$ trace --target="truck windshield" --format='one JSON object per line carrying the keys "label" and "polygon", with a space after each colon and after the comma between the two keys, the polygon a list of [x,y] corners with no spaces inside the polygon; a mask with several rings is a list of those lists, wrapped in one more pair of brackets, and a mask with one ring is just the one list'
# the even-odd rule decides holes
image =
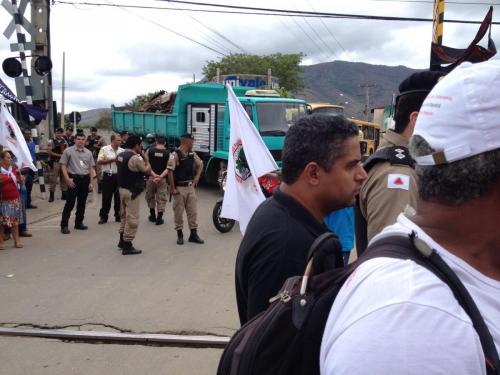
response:
{"label": "truck windshield", "polygon": [[307,115],[306,105],[302,103],[272,102],[263,102],[261,103],[257,103],[257,110],[259,131],[263,135],[285,135],[290,126],[291,126],[301,118]]}
{"label": "truck windshield", "polygon": [[314,115],[315,114],[320,114],[328,116],[339,116],[344,115],[344,109],[341,107],[321,107],[313,110]]}

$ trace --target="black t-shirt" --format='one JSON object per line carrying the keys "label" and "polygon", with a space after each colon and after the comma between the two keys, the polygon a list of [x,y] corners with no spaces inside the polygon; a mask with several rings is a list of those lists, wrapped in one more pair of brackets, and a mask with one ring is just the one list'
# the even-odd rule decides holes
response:
{"label": "black t-shirt", "polygon": [[328,231],[327,227],[320,223],[300,204],[292,198],[277,189],[272,196],[260,205],[250,220],[238,251],[235,273],[237,302],[240,321],[242,325],[257,314],[265,310],[269,305],[269,299],[277,294],[287,278],[303,274],[307,263],[307,256],[311,245],[318,236]]}

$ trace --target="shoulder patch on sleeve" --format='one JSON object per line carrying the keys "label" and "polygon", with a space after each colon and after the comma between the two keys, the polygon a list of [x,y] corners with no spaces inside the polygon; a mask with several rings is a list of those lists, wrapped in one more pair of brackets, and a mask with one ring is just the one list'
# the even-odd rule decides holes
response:
{"label": "shoulder patch on sleeve", "polygon": [[408,191],[410,187],[410,177],[409,175],[401,174],[388,174],[387,188],[392,189],[399,189],[406,190]]}

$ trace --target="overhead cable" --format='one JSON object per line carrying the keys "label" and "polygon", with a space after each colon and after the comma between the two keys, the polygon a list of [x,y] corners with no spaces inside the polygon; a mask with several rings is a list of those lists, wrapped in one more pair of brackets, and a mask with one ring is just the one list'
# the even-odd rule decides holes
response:
{"label": "overhead cable", "polygon": [[[255,9],[255,12],[243,11],[214,10],[206,9],[178,8],[171,8],[147,6],[135,5],[116,5],[94,2],[56,0],[54,0],[54,4],[77,5],[100,6],[123,8],[152,9],[156,10],[177,11],[185,11],[209,13],[234,14],[268,16],[272,16],[295,17],[300,16],[312,18],[347,19],[386,21],[409,22],[433,22],[433,19],[429,18],[405,17],[383,16],[347,14],[320,12],[294,11],[275,9],[270,9],[269,11],[261,10],[266,8],[248,8]],[[446,19],[445,23],[470,24],[481,24],[482,21],[461,20],[451,19]],[[233,7],[233,6],[214,4],[214,6],[221,7]],[[500,22],[492,22],[493,25],[500,25]],[[194,3],[198,5],[204,5],[200,3]],[[155,0],[158,1],[167,1],[165,0]]]}

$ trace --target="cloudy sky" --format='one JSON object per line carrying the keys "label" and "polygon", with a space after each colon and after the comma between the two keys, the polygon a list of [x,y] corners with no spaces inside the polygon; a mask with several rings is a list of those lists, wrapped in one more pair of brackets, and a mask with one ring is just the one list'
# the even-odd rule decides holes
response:
{"label": "cloudy sky", "polygon": [[[428,63],[432,23],[358,20],[348,19],[321,19],[240,14],[223,14],[185,11],[178,8],[217,9],[162,1],[146,0],[56,0],[51,9],[51,24],[54,98],[60,107],[63,50],[66,54],[66,112],[119,105],[139,95],[161,89],[172,91],[180,84],[201,78],[201,70],[207,60],[216,60],[224,54],[244,52],[253,54],[288,53],[302,52],[306,54],[304,64],[308,65],[337,60],[341,60],[389,65],[404,65],[415,68],[425,68]],[[211,3],[283,9],[388,16],[432,18],[432,1],[418,0],[254,0],[250,2],[241,0],[206,0]],[[494,21],[500,21],[500,1],[468,0],[447,1],[445,19],[482,20],[490,4],[495,6]],[[445,24],[443,44],[455,47],[465,47],[474,36],[478,26]],[[15,33],[10,41],[0,34],[0,50],[4,58],[14,56],[8,46],[15,41]],[[0,7],[0,26],[6,27],[11,18],[7,11]],[[493,26],[493,39],[500,47],[500,25]],[[164,9],[146,9],[105,6],[103,4],[150,7]],[[0,77],[15,91],[14,81],[1,72]],[[91,2],[103,5],[86,5]]]}

